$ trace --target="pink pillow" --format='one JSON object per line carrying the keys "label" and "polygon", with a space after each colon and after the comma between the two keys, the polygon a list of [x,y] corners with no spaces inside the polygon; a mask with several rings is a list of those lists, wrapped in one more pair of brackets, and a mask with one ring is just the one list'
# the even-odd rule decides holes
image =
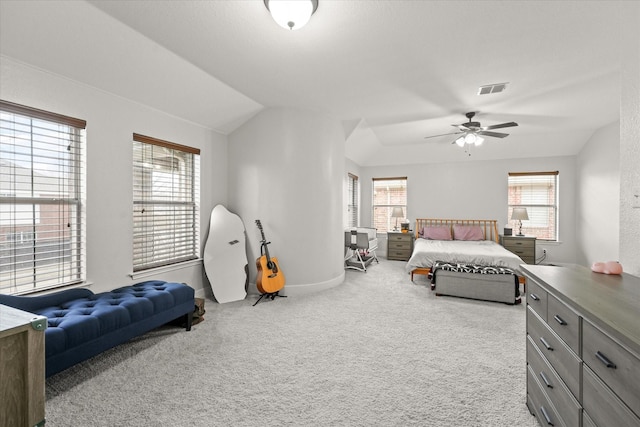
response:
{"label": "pink pillow", "polygon": [[426,239],[433,240],[452,240],[450,226],[424,226],[422,232],[422,237]]}
{"label": "pink pillow", "polygon": [[484,240],[484,233],[482,227],[478,226],[455,225],[453,226],[454,234],[454,239],[456,240],[473,241]]}

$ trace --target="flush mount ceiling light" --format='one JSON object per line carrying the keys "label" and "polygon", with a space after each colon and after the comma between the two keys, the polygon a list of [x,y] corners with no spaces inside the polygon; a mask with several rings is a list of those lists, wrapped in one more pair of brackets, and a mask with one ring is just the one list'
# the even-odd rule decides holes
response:
{"label": "flush mount ceiling light", "polygon": [[318,7],[318,0],[264,0],[265,5],[269,11],[276,23],[285,29],[296,30],[307,24],[311,17]]}

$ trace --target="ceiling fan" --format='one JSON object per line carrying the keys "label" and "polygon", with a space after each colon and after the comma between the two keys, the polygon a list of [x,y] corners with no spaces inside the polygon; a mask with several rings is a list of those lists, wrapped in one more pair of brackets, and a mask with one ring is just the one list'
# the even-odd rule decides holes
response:
{"label": "ceiling fan", "polygon": [[447,135],[462,135],[452,142],[452,144],[458,144],[461,148],[466,144],[480,145],[484,140],[483,136],[503,138],[509,135],[508,133],[494,132],[491,130],[517,126],[519,125],[514,122],[510,122],[483,127],[479,122],[472,121],[472,120],[476,113],[474,112],[469,112],[465,114],[469,121],[465,123],[451,126],[458,127],[458,131],[450,133],[424,137],[429,138],[439,137]]}

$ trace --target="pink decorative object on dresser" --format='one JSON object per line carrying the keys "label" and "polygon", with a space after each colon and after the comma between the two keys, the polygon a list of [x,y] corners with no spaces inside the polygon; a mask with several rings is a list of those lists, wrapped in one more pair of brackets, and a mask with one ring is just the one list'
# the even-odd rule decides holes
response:
{"label": "pink decorative object on dresser", "polygon": [[598,273],[618,275],[622,274],[623,270],[622,266],[619,262],[615,261],[609,261],[607,262],[594,262],[591,267],[591,270]]}

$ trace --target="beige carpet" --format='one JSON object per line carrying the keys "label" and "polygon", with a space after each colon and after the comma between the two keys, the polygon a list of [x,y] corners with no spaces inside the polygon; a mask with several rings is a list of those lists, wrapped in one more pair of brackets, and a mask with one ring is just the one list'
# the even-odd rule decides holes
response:
{"label": "beige carpet", "polygon": [[46,426],[338,426],[537,426],[525,405],[525,307],[447,297],[435,297],[422,276],[413,283],[403,271],[404,263],[384,260],[371,266],[367,273],[348,270],[346,282],[336,288],[313,295],[270,300],[251,307],[257,297],[221,305],[207,300],[205,319],[189,333],[174,327],[164,327],[58,374],[47,381]]}

